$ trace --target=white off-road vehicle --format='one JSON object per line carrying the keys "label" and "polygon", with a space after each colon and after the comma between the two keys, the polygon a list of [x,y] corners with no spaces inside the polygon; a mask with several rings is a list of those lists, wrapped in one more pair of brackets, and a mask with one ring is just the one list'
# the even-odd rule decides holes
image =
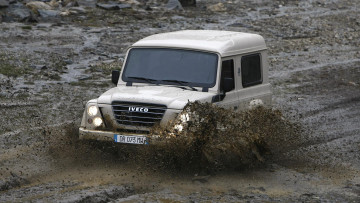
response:
{"label": "white off-road vehicle", "polygon": [[85,139],[106,140],[115,142],[137,144],[150,144],[157,142],[148,135],[150,129],[155,125],[165,125],[170,121],[176,119],[187,103],[196,101],[213,103],[220,106],[236,110],[243,109],[258,105],[270,105],[272,95],[268,77],[267,48],[263,38],[259,35],[239,32],[204,30],[187,30],[153,35],[141,40],[132,45],[128,50],[121,73],[117,70],[112,72],[112,81],[117,86],[102,94],[99,98],[88,101],[83,116],[80,128],[79,139]]}

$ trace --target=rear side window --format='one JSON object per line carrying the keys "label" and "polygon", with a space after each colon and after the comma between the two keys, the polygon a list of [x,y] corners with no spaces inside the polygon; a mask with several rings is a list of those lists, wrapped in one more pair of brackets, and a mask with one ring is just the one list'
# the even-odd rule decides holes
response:
{"label": "rear side window", "polygon": [[252,54],[254,55],[243,56],[241,59],[241,69],[242,81],[242,85],[243,87],[247,87],[255,85],[260,84],[262,83],[261,66],[261,59],[260,54]]}
{"label": "rear side window", "polygon": [[231,60],[227,60],[222,62],[221,80],[220,87],[221,90],[224,90],[224,79],[227,78],[231,78],[233,80],[232,89],[230,91],[234,89],[235,89],[234,76],[234,63],[232,59]]}

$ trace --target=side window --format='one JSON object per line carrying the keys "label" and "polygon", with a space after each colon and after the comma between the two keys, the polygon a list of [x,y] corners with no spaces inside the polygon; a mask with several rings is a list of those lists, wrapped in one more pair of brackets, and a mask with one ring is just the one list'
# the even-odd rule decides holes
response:
{"label": "side window", "polygon": [[227,60],[222,62],[221,81],[220,86],[220,90],[226,92],[230,91],[234,89],[235,89],[234,69],[234,62],[231,58],[231,60]]}
{"label": "side window", "polygon": [[260,84],[262,83],[261,68],[261,59],[260,54],[252,54],[254,55],[243,56],[241,59],[241,69],[242,81],[242,85],[243,87],[247,87],[255,85]]}

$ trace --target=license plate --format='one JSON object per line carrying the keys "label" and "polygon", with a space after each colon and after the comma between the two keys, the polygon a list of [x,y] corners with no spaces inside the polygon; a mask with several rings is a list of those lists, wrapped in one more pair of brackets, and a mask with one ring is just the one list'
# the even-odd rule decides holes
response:
{"label": "license plate", "polygon": [[118,143],[136,144],[148,144],[146,136],[135,136],[123,135],[119,135],[115,134],[114,137],[114,141]]}

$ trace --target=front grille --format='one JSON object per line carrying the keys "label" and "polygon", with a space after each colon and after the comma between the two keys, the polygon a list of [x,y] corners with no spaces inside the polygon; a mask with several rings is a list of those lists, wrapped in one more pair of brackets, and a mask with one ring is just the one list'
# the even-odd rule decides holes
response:
{"label": "front grille", "polygon": [[163,117],[164,114],[167,108],[166,105],[153,104],[145,103],[126,102],[114,101],[112,104],[112,109],[117,123],[122,125],[141,126],[152,127],[155,123],[159,123]]}

